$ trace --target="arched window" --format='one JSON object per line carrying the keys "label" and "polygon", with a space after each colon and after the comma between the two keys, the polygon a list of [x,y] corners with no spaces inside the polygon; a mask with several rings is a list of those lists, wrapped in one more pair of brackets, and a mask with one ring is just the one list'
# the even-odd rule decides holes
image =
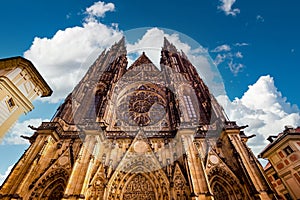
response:
{"label": "arched window", "polygon": [[195,109],[192,102],[191,97],[187,95],[184,95],[183,97],[185,105],[187,109],[187,111],[189,118],[194,118],[198,117],[196,115]]}

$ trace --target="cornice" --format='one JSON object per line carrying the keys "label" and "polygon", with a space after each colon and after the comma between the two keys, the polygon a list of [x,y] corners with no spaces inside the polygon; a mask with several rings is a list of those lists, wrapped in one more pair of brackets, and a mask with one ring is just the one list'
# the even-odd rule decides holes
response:
{"label": "cornice", "polygon": [[18,103],[20,103],[25,110],[27,112],[31,111],[34,107],[33,105],[28,98],[24,96],[24,95],[10,80],[6,77],[0,76],[0,84],[4,86],[12,95]]}
{"label": "cornice", "polygon": [[18,57],[15,57],[0,59],[0,69],[14,69],[19,67],[23,69],[23,68],[30,74],[31,78],[40,88],[42,92],[42,97],[50,96],[52,93],[52,91],[50,87],[43,78],[34,66],[31,61],[28,60],[20,56],[16,56]]}

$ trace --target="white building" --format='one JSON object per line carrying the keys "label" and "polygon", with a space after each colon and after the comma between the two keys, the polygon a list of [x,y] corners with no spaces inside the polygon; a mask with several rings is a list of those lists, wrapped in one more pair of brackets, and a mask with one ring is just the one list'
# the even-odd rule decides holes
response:
{"label": "white building", "polygon": [[39,96],[43,97],[52,95],[52,91],[51,89],[34,66],[30,61],[24,58],[20,57],[13,57],[11,58],[0,59],[0,139],[4,136],[5,132],[12,126],[22,113],[27,113],[34,108],[32,101]]}

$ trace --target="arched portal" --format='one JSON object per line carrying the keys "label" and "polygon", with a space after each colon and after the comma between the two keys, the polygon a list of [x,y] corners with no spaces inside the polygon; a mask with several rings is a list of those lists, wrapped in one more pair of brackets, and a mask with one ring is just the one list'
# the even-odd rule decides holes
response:
{"label": "arched portal", "polygon": [[224,186],[217,182],[218,183],[216,183],[212,186],[212,190],[214,195],[214,199],[217,200],[230,200],[230,195],[226,188]]}
{"label": "arched portal", "polygon": [[54,200],[59,200],[63,198],[65,187],[66,189],[67,181],[69,176],[67,172],[63,169],[59,169],[55,171],[53,171],[45,176],[44,177],[41,181],[36,184],[37,185],[33,190],[29,199],[33,199]]}
{"label": "arched portal", "polygon": [[148,162],[141,160],[137,163],[131,163],[133,164],[127,163],[130,170],[126,168],[126,162],[123,166],[122,170],[117,169],[110,180],[107,185],[109,186],[105,192],[104,199],[110,200],[117,199],[127,200],[131,199],[142,200],[170,200],[170,184],[168,179],[166,175],[162,169],[158,169],[154,166],[148,165],[151,163],[148,159]]}
{"label": "arched portal", "polygon": [[216,167],[212,169],[208,175],[213,195],[215,200],[244,200],[249,199],[247,194],[243,187],[240,183],[236,176],[231,172],[223,169],[219,167]]}
{"label": "arched portal", "polygon": [[62,184],[57,184],[59,185],[55,185],[53,189],[51,190],[49,196],[48,194],[48,199],[51,200],[59,200],[63,198],[64,191],[64,187],[66,187]]}
{"label": "arched portal", "polygon": [[63,178],[59,178],[57,179],[48,185],[46,187],[44,191],[42,192],[41,199],[54,200],[61,200],[63,198],[64,192],[66,186],[66,182]]}

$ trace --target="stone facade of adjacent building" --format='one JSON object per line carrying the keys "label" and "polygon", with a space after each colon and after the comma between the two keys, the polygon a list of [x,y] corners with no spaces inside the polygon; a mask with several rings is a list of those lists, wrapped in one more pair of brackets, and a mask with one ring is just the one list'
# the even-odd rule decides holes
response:
{"label": "stone facade of adjacent building", "polygon": [[265,166],[265,172],[273,186],[282,199],[288,200],[295,199],[300,199],[300,142],[300,127],[294,128],[286,126],[285,130],[281,133],[275,136],[269,136],[268,140],[270,141],[270,144],[261,152],[260,157],[268,159],[269,163]]}

